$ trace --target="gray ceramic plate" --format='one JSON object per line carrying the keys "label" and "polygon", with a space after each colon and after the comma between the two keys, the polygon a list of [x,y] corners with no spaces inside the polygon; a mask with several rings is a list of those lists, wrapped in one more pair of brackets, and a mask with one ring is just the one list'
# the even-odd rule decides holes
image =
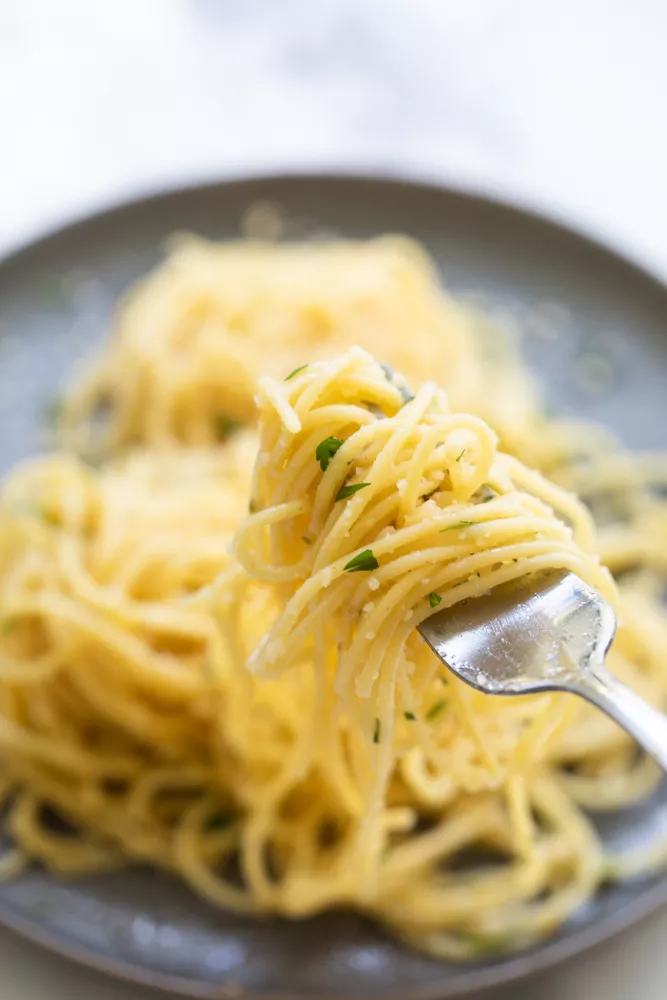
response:
{"label": "gray ceramic plate", "polygon": [[[162,195],[114,209],[49,236],[11,256],[0,267],[0,463],[3,468],[35,449],[42,409],[78,356],[105,332],[117,294],[158,260],[160,243],[171,231],[188,229],[223,238],[237,233],[242,212],[253,202],[267,199],[283,206],[297,236],[317,227],[356,237],[396,230],[414,235],[432,250],[452,290],[520,321],[527,329],[526,351],[553,402],[575,412],[604,419],[632,445],[667,446],[667,289],[636,267],[582,236],[518,209],[457,192],[395,181],[345,177],[280,178],[237,181]],[[667,900],[667,877],[648,879],[605,890],[547,945],[516,956],[473,965],[445,965],[406,949],[357,916],[339,912],[297,924],[281,921],[252,922],[214,910],[172,879],[144,870],[61,884],[37,869],[0,888],[0,921],[49,948],[125,978],[195,997],[237,996],[270,998],[377,997],[422,1000],[459,996],[495,983],[510,982],[576,953],[622,929]],[[667,823],[667,789],[639,808],[597,819],[604,838],[620,849],[654,837]]]}

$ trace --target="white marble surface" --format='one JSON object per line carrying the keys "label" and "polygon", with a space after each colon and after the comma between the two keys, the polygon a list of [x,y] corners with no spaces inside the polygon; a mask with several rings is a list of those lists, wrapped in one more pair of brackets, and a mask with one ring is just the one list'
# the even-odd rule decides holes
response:
{"label": "white marble surface", "polygon": [[[667,277],[667,132],[665,128],[667,7],[663,0],[463,0],[117,0],[105,4],[82,0],[0,0],[0,251],[45,228],[137,192],[251,168],[360,166],[412,172],[518,197],[599,233]],[[662,1000],[665,996],[667,917],[665,912],[614,943],[555,973],[504,993],[504,1000]],[[145,1000],[149,994],[94,977],[0,933],[0,995],[6,1000]]]}

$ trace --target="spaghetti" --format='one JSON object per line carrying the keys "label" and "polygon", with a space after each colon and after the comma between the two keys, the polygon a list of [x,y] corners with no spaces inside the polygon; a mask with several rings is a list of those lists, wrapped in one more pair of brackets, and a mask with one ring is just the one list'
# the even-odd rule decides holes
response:
{"label": "spaghetti", "polygon": [[[667,844],[659,840],[624,857],[608,856],[585,810],[615,809],[639,800],[656,787],[657,769],[609,719],[575,699],[551,693],[505,700],[483,695],[446,673],[414,629],[427,614],[525,573],[566,565],[619,604],[621,623],[608,666],[650,701],[663,706],[667,692],[667,623],[660,605],[665,556],[651,540],[666,530],[662,467],[601,444],[598,431],[545,420],[511,344],[503,342],[503,364],[488,364],[480,320],[444,296],[421,249],[393,237],[366,243],[284,247],[180,242],[165,265],[129,296],[108,349],[78,383],[64,406],[62,433],[69,444],[108,455],[97,469],[68,451],[32,460],[7,477],[0,507],[0,744],[3,794],[15,847],[0,861],[7,876],[32,858],[63,874],[110,869],[140,859],[173,871],[215,904],[242,912],[303,917],[341,904],[371,914],[420,949],[456,958],[519,947],[554,931],[607,880],[664,864]],[[417,394],[406,403],[404,386],[353,342],[404,369]],[[597,534],[587,509],[563,488],[581,490],[602,523]],[[442,371],[448,396],[422,375]],[[561,487],[526,467],[525,460],[545,470]],[[618,593],[596,550],[619,577]]]}

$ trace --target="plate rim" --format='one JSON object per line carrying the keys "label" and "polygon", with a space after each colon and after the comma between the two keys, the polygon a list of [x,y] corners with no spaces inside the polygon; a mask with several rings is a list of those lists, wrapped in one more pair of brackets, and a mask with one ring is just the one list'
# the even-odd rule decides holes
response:
{"label": "plate rim", "polygon": [[[46,244],[89,226],[104,223],[118,214],[196,194],[235,186],[309,183],[382,184],[435,196],[448,196],[497,211],[508,212],[572,238],[635,272],[635,276],[649,281],[667,300],[667,278],[651,263],[615,241],[613,236],[578,223],[564,214],[515,193],[503,192],[407,169],[304,168],[277,168],[270,170],[240,170],[181,184],[154,185],[68,215],[11,243],[0,251],[0,272]],[[655,883],[643,889],[635,899],[562,940],[547,941],[532,952],[516,954],[499,965],[482,964],[466,969],[467,979],[462,983],[446,983],[374,995],[376,1000],[452,1000],[516,982],[592,950],[641,922],[667,904],[667,872]],[[245,991],[232,982],[207,985],[177,974],[165,973],[120,959],[109,957],[62,937],[0,902],[0,927],[58,957],[128,984],[156,989],[168,995],[210,1000],[338,1000],[337,995]],[[369,1000],[366,993],[349,994],[349,1000]]]}
{"label": "plate rim", "polygon": [[667,292],[667,270],[620,235],[578,217],[575,211],[551,204],[527,192],[494,187],[489,183],[470,181],[411,166],[363,165],[312,166],[278,165],[269,169],[242,168],[225,170],[186,179],[184,183],[156,182],[132,186],[109,197],[102,197],[79,210],[66,210],[62,216],[48,221],[44,226],[34,225],[27,232],[11,237],[5,246],[0,246],[0,269],[44,243],[92,223],[98,223],[123,211],[185,195],[238,185],[251,184],[313,182],[381,183],[437,195],[444,194],[494,209],[517,213],[535,223],[542,223],[566,236],[573,237],[635,271],[639,275],[651,281],[663,292]]}

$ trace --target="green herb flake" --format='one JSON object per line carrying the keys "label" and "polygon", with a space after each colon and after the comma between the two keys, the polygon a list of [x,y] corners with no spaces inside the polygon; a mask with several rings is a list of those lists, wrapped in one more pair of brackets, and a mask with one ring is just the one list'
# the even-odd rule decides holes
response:
{"label": "green herb flake", "polygon": [[381,724],[380,719],[376,717],[375,722],[373,736],[373,742],[378,745],[380,741],[381,729]]}
{"label": "green herb flake", "polygon": [[296,368],[285,377],[283,381],[288,381],[292,379],[297,375],[309,366],[305,364]]}
{"label": "green herb flake", "polygon": [[364,572],[371,571],[378,568],[379,564],[371,549],[366,549],[359,553],[347,562],[343,567],[344,571],[351,572]]}
{"label": "green herb flake", "polygon": [[250,499],[248,505],[248,510],[250,514],[256,513],[258,509],[253,499]]}
{"label": "green herb flake", "polygon": [[51,425],[57,424],[59,421],[62,415],[64,407],[64,399],[59,396],[54,396],[45,406],[43,412],[43,417],[45,422]]}
{"label": "green herb flake", "polygon": [[464,448],[455,460],[457,463],[461,461],[467,450],[467,448]]}
{"label": "green herb flake", "polygon": [[609,858],[604,861],[601,876],[603,885],[618,881],[623,878],[623,868],[617,859]]}
{"label": "green herb flake", "polygon": [[441,712],[445,707],[447,703],[446,699],[441,699],[433,704],[426,714],[426,719],[430,721],[436,718]]}
{"label": "green herb flake", "polygon": [[488,955],[497,954],[511,950],[516,947],[516,943],[510,935],[499,933],[495,934],[491,933],[477,932],[461,932],[459,936],[462,942],[469,944],[474,951],[479,955]]}
{"label": "green herb flake", "polygon": [[413,712],[409,711],[405,711],[404,716],[407,721],[416,721],[416,716]]}
{"label": "green herb flake", "polygon": [[442,599],[440,595],[434,592],[430,592],[428,596],[428,600],[431,608],[435,608],[441,601]]}
{"label": "green herb flake", "polygon": [[472,526],[475,522],[468,520],[462,520],[442,529],[440,529],[441,533],[448,531],[467,527]]}
{"label": "green herb flake", "polygon": [[214,427],[216,432],[219,437],[226,438],[242,426],[241,422],[221,412],[214,415]]}
{"label": "green herb flake", "polygon": [[302,541],[307,545],[311,545],[312,541],[308,536],[304,535],[300,537],[302,537]]}
{"label": "green herb flake", "polygon": [[335,502],[343,500],[356,493],[363,488],[370,486],[370,483],[366,482],[361,482],[363,483],[350,484],[342,486],[337,494],[335,498]]}
{"label": "green herb flake", "polygon": [[440,487],[436,486],[435,488],[428,493],[421,496],[421,501],[424,502],[428,501],[430,499],[439,491]]}
{"label": "green herb flake", "polygon": [[318,461],[323,472],[326,470],[332,458],[343,444],[343,440],[333,436],[329,436],[318,444],[315,452],[316,460]]}

